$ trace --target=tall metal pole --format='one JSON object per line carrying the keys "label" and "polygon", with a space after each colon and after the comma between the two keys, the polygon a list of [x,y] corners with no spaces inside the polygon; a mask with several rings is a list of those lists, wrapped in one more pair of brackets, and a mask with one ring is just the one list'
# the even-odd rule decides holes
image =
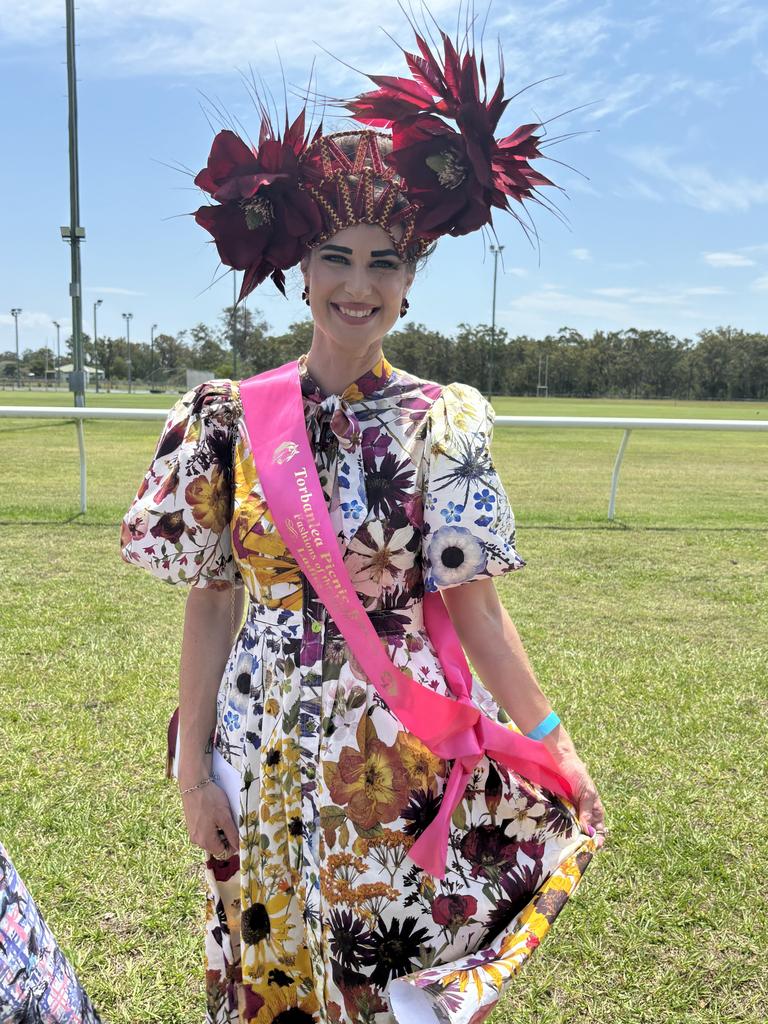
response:
{"label": "tall metal pole", "polygon": [[61,380],[61,374],[60,335],[60,323],[56,321],[52,321],[52,322],[56,329],[57,333],[57,387],[60,386]]}
{"label": "tall metal pole", "polygon": [[21,388],[20,360],[19,345],[18,322],[18,318],[22,311],[22,308],[12,308],[10,312],[14,318],[15,324],[16,361],[17,388]]}
{"label": "tall metal pole", "polygon": [[128,373],[128,393],[132,393],[132,370],[130,344],[130,321],[133,317],[133,313],[123,313],[122,316],[124,318],[126,330],[127,351]]}
{"label": "tall metal pole", "polygon": [[62,229],[62,233],[69,241],[71,253],[71,272],[70,293],[72,300],[72,327],[74,374],[72,382],[76,406],[85,406],[85,379],[83,358],[80,242],[86,236],[80,224],[78,138],[74,0],[66,0],[66,36],[68,81],[70,200],[70,224],[68,229]]}
{"label": "tall metal pole", "polygon": [[492,301],[492,315],[491,348],[489,361],[488,382],[488,401],[492,400],[494,377],[495,335],[496,302],[497,282],[497,273],[498,257],[505,246],[499,246],[491,245],[490,250],[494,256],[493,296]]}
{"label": "tall metal pole", "polygon": [[94,302],[93,309],[93,336],[94,356],[96,375],[96,392],[99,393],[99,362],[97,344],[98,339],[97,332],[97,308],[102,304],[103,300],[99,299]]}
{"label": "tall metal pole", "polygon": [[150,357],[150,384],[151,386],[154,371],[153,358],[154,333],[158,326],[156,323],[151,326],[151,334]]}
{"label": "tall metal pole", "polygon": [[233,363],[233,370],[232,379],[237,379],[237,361],[236,338],[237,319],[236,318],[237,292],[237,284],[236,271],[233,270],[232,274],[233,278],[233,295],[232,318],[232,341]]}

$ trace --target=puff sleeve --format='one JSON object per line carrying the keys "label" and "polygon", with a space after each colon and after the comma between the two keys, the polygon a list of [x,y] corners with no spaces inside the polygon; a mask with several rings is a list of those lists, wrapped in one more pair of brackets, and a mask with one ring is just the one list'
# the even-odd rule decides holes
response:
{"label": "puff sleeve", "polygon": [[455,382],[444,388],[428,413],[424,458],[426,462],[423,486],[424,518],[422,542],[426,591],[433,591],[519,569],[526,564],[515,549],[515,523],[512,509],[490,454],[494,415],[492,407],[476,388]]}
{"label": "puff sleeve", "polygon": [[231,531],[233,445],[237,437],[240,406],[235,384],[227,380],[212,380],[189,391],[171,408],[149,468],[121,524],[121,557],[127,563],[145,568],[155,577],[172,584],[187,584],[202,588],[243,583],[232,556]]}

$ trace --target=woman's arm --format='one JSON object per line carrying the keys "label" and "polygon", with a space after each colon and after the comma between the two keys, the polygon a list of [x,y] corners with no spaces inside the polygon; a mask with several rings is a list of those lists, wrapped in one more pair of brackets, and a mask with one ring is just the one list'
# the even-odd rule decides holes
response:
{"label": "woman's arm", "polygon": [[[493,579],[480,579],[443,590],[442,595],[462,645],[484,684],[524,733],[531,731],[549,714],[551,708],[536,679],[516,629],[499,600]],[[582,828],[594,836],[596,848],[604,846],[604,809],[596,788],[570,737],[561,723],[541,740],[552,755],[560,770],[570,782],[574,793],[574,805]]]}
{"label": "woman's arm", "polygon": [[[178,773],[180,789],[186,789],[210,775],[212,751],[210,738],[215,726],[217,692],[232,645],[231,626],[232,587],[227,585],[221,588],[210,586],[203,588],[190,587],[186,605],[179,678],[179,737],[180,751]],[[234,621],[237,626],[242,620],[244,588],[239,587],[235,595]]]}
{"label": "woman's arm", "polygon": [[[492,579],[481,579],[442,590],[442,596],[463,647],[483,683],[524,733],[531,731],[553,710],[537,681],[515,626],[500,601]],[[541,740],[559,761],[576,755],[575,747],[563,725],[559,725]]]}

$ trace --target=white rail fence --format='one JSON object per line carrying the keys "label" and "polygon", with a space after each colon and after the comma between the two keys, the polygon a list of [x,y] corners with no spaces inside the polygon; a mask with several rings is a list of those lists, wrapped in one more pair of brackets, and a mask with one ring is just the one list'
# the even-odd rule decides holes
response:
{"label": "white rail fence", "polygon": [[[620,471],[629,438],[633,430],[714,430],[737,431],[768,431],[768,423],[749,420],[723,420],[656,418],[519,416],[497,415],[494,422],[499,426],[565,429],[623,429],[623,435],[613,467],[607,518],[612,521],[615,516],[615,507]],[[31,406],[0,406],[0,417],[74,420],[78,437],[80,464],[80,512],[87,512],[87,484],[85,442],[83,424],[85,419],[104,420],[166,420],[168,411],[160,409],[115,409],[75,407],[71,408]]]}

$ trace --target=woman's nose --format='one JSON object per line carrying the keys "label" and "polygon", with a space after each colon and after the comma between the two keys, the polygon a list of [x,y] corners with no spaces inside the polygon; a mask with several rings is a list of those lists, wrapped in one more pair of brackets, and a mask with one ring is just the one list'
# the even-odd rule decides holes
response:
{"label": "woman's nose", "polygon": [[349,268],[349,272],[346,277],[345,289],[349,295],[351,301],[361,301],[369,297],[373,290],[372,284],[370,278],[367,268],[358,266]]}

